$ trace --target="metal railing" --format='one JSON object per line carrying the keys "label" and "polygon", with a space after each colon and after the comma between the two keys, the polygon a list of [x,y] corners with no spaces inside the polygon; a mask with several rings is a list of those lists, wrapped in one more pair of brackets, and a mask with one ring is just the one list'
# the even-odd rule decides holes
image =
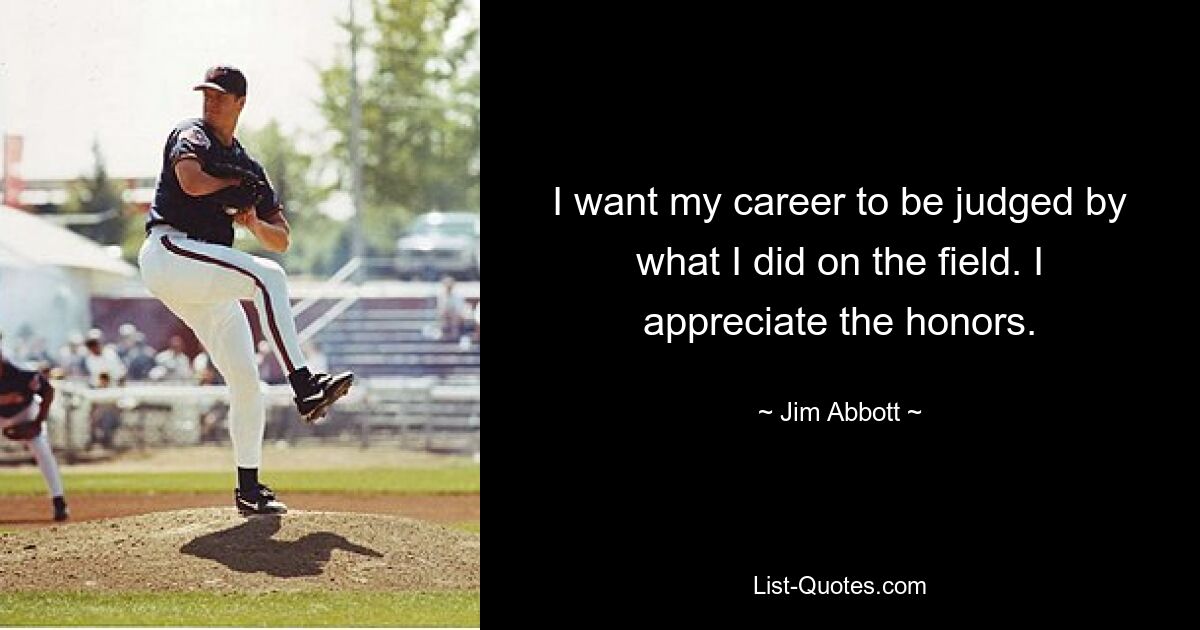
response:
{"label": "metal railing", "polygon": [[363,261],[359,258],[351,258],[348,262],[323,283],[315,295],[308,297],[293,308],[293,315],[297,317],[322,299],[330,296],[333,292],[332,290],[342,284],[361,267]]}
{"label": "metal railing", "polygon": [[[391,377],[362,380],[332,409],[327,422],[313,426],[303,424],[294,408],[293,393],[288,385],[261,385],[265,398],[269,436],[290,441],[358,441],[362,447],[385,444],[418,450],[465,452],[479,452],[480,392],[478,379],[427,377]],[[74,461],[92,445],[97,417],[106,413],[114,414],[119,449],[145,449],[166,446],[186,446],[228,439],[227,415],[230,398],[228,386],[150,384],[98,389],[73,381],[56,381],[57,398],[52,408],[49,429],[54,448],[66,453],[68,461]],[[204,424],[211,418],[220,419],[215,427]]]}
{"label": "metal railing", "polygon": [[[293,309],[293,316],[297,317],[321,300],[332,297],[338,288],[359,269],[362,263],[361,258],[352,258],[328,279],[318,290],[315,294],[305,299]],[[305,343],[317,334],[352,306],[360,298],[356,292],[348,296],[343,297],[331,308],[298,333],[298,338],[301,343]]]}

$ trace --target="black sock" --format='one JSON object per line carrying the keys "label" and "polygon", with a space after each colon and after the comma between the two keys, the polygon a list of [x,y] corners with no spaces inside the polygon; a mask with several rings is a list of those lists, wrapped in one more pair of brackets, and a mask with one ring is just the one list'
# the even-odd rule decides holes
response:
{"label": "black sock", "polygon": [[246,497],[257,497],[258,493],[258,468],[246,468],[238,467],[238,487]]}
{"label": "black sock", "polygon": [[61,496],[53,497],[52,501],[55,508],[58,510],[64,509],[66,507],[65,498]]}
{"label": "black sock", "polygon": [[307,393],[309,389],[309,382],[311,378],[311,374],[306,366],[293,371],[288,377],[290,383],[294,391],[298,394]]}

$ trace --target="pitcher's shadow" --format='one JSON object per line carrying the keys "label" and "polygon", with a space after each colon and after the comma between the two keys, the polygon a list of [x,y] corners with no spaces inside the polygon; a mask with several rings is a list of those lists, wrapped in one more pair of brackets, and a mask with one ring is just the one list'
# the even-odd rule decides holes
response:
{"label": "pitcher's shadow", "polygon": [[231,528],[197,537],[179,549],[182,553],[218,562],[235,571],[246,573],[266,573],[275,577],[289,578],[321,575],[335,548],[379,559],[383,554],[372,549],[352,543],[342,536],[329,532],[308,533],[296,541],[277,541],[271,537],[281,529],[280,515],[251,517],[244,523]]}

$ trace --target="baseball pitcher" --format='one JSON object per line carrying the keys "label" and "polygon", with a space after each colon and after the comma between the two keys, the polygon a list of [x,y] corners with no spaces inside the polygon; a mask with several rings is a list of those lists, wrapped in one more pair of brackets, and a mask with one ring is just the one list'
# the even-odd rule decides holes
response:
{"label": "baseball pitcher", "polygon": [[354,379],[350,372],[333,375],[309,372],[298,339],[284,271],[276,262],[233,249],[234,222],[248,230],[268,250],[283,253],[290,247],[290,227],[276,192],[262,166],[249,155],[233,134],[246,100],[247,82],[243,72],[229,65],[210,68],[195,89],[203,92],[203,118],[183,120],[170,133],[162,153],[162,168],[146,225],[147,237],[139,253],[141,276],[148,289],[192,329],[229,385],[231,400],[229,417],[238,481],[234,494],[235,506],[243,515],[286,513],[286,506],[258,478],[266,413],[251,330],[238,301],[253,298],[260,316],[262,328],[295,393],[295,402],[302,419],[311,423],[324,416],[329,406],[347,393]]}

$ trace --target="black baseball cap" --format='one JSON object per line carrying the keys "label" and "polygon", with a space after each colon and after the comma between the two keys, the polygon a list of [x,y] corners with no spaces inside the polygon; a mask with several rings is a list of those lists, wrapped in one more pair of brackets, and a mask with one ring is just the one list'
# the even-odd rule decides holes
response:
{"label": "black baseball cap", "polygon": [[212,89],[238,96],[246,96],[247,82],[243,73],[237,68],[230,66],[220,65],[208,69],[205,74],[204,81],[194,86],[193,90]]}

